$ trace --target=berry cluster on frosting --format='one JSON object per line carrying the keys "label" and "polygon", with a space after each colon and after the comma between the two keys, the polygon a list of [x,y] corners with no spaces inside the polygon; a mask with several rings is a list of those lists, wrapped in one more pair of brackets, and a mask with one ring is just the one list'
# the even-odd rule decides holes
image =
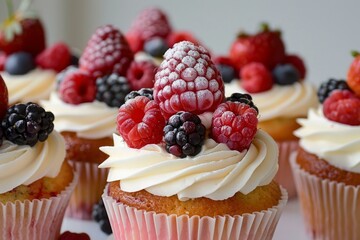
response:
{"label": "berry cluster on frosting", "polygon": [[[149,89],[137,91],[119,108],[117,119],[117,130],[129,147],[134,148],[141,148],[148,144],[159,144],[164,147],[166,151],[180,158],[196,155],[200,152],[206,138],[210,137],[217,142],[224,143],[232,150],[243,151],[249,147],[257,131],[258,115],[258,110],[253,103],[250,95],[237,93],[226,99],[224,93],[224,84],[220,73],[212,61],[207,50],[202,47],[187,41],[183,41],[176,44],[165,53],[164,60],[156,72],[153,92]],[[210,114],[211,121],[209,133],[201,119],[204,114]]]}
{"label": "berry cluster on frosting", "polygon": [[360,124],[360,56],[358,52],[353,52],[354,57],[355,57],[348,71],[347,80],[329,79],[328,81],[321,84],[318,90],[318,96],[319,100],[323,105],[323,110],[324,116],[330,120],[341,123],[350,125],[359,126]]}
{"label": "berry cluster on frosting", "polygon": [[54,115],[50,112],[45,111],[41,106],[31,102],[24,104],[19,103],[9,107],[8,104],[8,93],[7,88],[1,76],[0,77],[0,124],[1,122],[0,131],[0,146],[1,146],[4,138],[18,145],[25,145],[34,146],[39,141],[43,142],[48,138],[49,134],[53,131],[54,127],[53,120],[54,122]]}
{"label": "berry cluster on frosting", "polygon": [[242,79],[239,83],[248,93],[256,93],[270,90],[274,84],[283,85],[289,85],[304,79],[306,74],[306,69],[303,61],[299,56],[291,54],[287,54],[284,43],[281,37],[281,32],[271,30],[267,24],[263,24],[261,31],[252,35],[245,33],[240,33],[237,38],[232,44],[230,49],[229,56],[220,56],[214,60],[223,77],[225,83],[229,83],[234,79]]}
{"label": "berry cluster on frosting", "polygon": [[[19,10],[13,12],[13,7],[12,0],[6,1],[9,14],[8,18],[3,22],[0,28],[0,71],[5,71],[12,75],[23,75],[38,67],[42,69],[50,69],[59,72],[61,71],[71,64],[76,63],[76,57],[72,55],[68,46],[61,42],[55,44],[50,47],[46,48],[46,43],[44,27],[41,21],[30,8],[27,4],[27,8],[19,7]],[[23,1],[22,7],[26,1]]]}

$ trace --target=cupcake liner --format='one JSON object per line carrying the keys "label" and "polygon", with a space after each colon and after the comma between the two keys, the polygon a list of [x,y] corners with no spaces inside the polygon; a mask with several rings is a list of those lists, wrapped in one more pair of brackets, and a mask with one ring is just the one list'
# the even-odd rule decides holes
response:
{"label": "cupcake liner", "polygon": [[109,218],[115,240],[134,240],[138,239],[145,240],[165,239],[172,240],[187,240],[204,239],[208,240],[225,239],[271,239],[273,235],[280,216],[287,201],[287,193],[285,189],[281,188],[282,197],[277,205],[264,211],[234,216],[227,215],[223,216],[211,217],[190,216],[184,215],[178,216],[152,212],[141,210],[118,203],[112,197],[108,196],[106,187],[104,194],[102,195]]}
{"label": "cupcake liner", "polygon": [[348,186],[343,183],[322,179],[316,176],[311,174],[300,168],[296,161],[296,153],[291,158],[291,163],[293,170],[303,216],[308,234],[314,239],[360,239],[360,186]]}
{"label": "cupcake liner", "polygon": [[295,198],[297,195],[296,189],[293,176],[292,170],[290,164],[290,157],[292,153],[297,151],[299,144],[298,145],[298,140],[293,140],[291,141],[285,141],[277,142],[277,143],[279,147],[279,168],[277,173],[274,179],[277,182],[287,190],[289,199]]}
{"label": "cupcake liner", "polygon": [[5,204],[0,203],[0,239],[13,240],[20,240],[58,239],[66,208],[69,202],[71,194],[74,189],[78,179],[78,176],[75,172],[72,182],[60,193],[55,197],[21,201],[9,202]]}
{"label": "cupcake liner", "polygon": [[82,162],[74,161],[70,161],[71,164],[79,174],[79,180],[77,185],[75,188],[70,200],[70,202],[65,215],[67,217],[88,220],[92,219],[92,208],[100,199],[105,187],[108,173],[108,169],[99,169],[97,163]]}

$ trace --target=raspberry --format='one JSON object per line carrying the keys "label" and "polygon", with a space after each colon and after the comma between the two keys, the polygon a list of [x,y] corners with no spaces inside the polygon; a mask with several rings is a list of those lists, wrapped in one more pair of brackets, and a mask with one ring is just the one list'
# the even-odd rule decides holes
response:
{"label": "raspberry", "polygon": [[143,88],[137,91],[131,91],[125,98],[125,102],[131,99],[133,99],[138,96],[144,96],[150,99],[151,100],[153,100],[153,89],[151,88]]}
{"label": "raspberry", "polygon": [[63,232],[60,236],[58,240],[90,240],[90,238],[88,234],[84,233],[76,233],[68,231],[64,231],[66,232]]}
{"label": "raspberry", "polygon": [[220,104],[213,114],[212,123],[211,135],[214,140],[220,143],[225,143],[230,149],[235,150],[242,151],[248,149],[257,131],[257,125],[258,121],[257,117],[257,113],[255,109],[246,104],[238,102],[227,102]]}
{"label": "raspberry", "polygon": [[59,72],[63,70],[68,66],[70,65],[71,61],[71,53],[69,48],[66,44],[62,43],[56,43],[51,47],[46,49],[39,54],[36,58],[36,64],[42,68],[45,69],[50,69]]}
{"label": "raspberry", "polygon": [[53,120],[54,122],[54,115],[50,112],[46,112],[43,108],[36,104],[31,102],[26,104],[16,104],[9,108],[4,118],[1,123],[1,127],[3,131],[5,138],[10,141],[16,144],[21,145],[28,145],[33,146],[39,141],[43,142],[47,139],[49,134],[53,131],[54,127]]}
{"label": "raspberry", "polygon": [[96,85],[97,89],[96,98],[98,101],[105,102],[108,106],[112,107],[116,107],[118,108],[125,102],[125,98],[127,95],[131,90],[130,86],[127,79],[126,78],[122,76],[118,76],[117,74],[113,73],[113,74],[105,76],[96,80]]}
{"label": "raspberry", "polygon": [[334,90],[327,99],[323,102],[323,112],[326,117],[330,120],[345,124],[352,125],[356,125],[354,126],[360,125],[360,98],[355,95],[351,92],[347,90]]}
{"label": "raspberry", "polygon": [[123,138],[129,147],[134,148],[140,148],[148,144],[156,144],[161,141],[163,136],[162,131],[165,125],[165,120],[162,115],[160,109],[158,105],[155,101],[143,96],[140,96],[128,101],[120,107],[117,117],[117,130]]}
{"label": "raspberry", "polygon": [[125,37],[128,43],[131,50],[135,53],[136,53],[143,50],[144,42],[144,40],[140,38],[139,34],[135,32],[129,32],[127,33],[126,33]]}
{"label": "raspberry", "polygon": [[284,62],[293,65],[298,71],[300,76],[300,80],[306,79],[305,78],[306,74],[306,69],[305,65],[303,61],[299,56],[295,55],[286,55],[285,58]]}
{"label": "raspberry", "polygon": [[265,66],[261,63],[254,62],[246,65],[241,69],[241,82],[240,82],[242,86],[247,92],[252,93],[256,93],[266,91],[272,88],[273,84],[273,80],[271,74]]}
{"label": "raspberry", "polygon": [[170,153],[178,157],[183,158],[187,156],[194,156],[199,153],[204,142],[206,129],[197,115],[187,112],[180,112],[176,114],[171,116],[168,121],[166,126],[164,128],[164,140],[166,144],[166,150]]}
{"label": "raspberry", "polygon": [[7,59],[7,55],[3,52],[0,52],[0,71],[4,71],[6,59]]}
{"label": "raspberry", "polygon": [[79,61],[80,68],[88,71],[95,78],[104,76],[113,73],[117,73],[118,75],[125,76],[128,68],[134,56],[126,40],[122,34],[118,29],[111,25],[105,25],[98,28],[92,36],[88,42],[86,47]]}
{"label": "raspberry", "polygon": [[168,118],[172,115],[180,111],[191,112],[198,115],[207,111],[212,111],[224,100],[224,85],[221,76],[219,72],[211,60],[209,55],[206,49],[200,46],[195,46],[193,43],[184,41],[176,44],[164,54],[165,59],[159,67],[155,76],[154,93],[154,99],[159,105],[164,116]]}
{"label": "raspberry", "polygon": [[2,119],[5,115],[8,108],[8,90],[4,80],[3,79],[0,74],[0,119]]}
{"label": "raspberry", "polygon": [[326,82],[323,82],[320,86],[317,92],[318,98],[320,103],[323,103],[328,96],[329,96],[331,92],[337,89],[342,90],[350,90],[350,89],[345,80],[330,79]]}
{"label": "raspberry", "polygon": [[182,41],[188,41],[193,43],[196,45],[200,45],[200,43],[191,33],[184,31],[177,31],[179,32],[174,32],[170,33],[170,34],[167,39],[168,46],[172,47],[175,44]]}
{"label": "raspberry", "polygon": [[62,81],[64,80],[65,76],[72,72],[75,72],[79,70],[78,68],[72,65],[69,66],[62,71],[57,74],[56,77],[56,89],[58,90]]}
{"label": "raspberry", "polygon": [[237,102],[244,103],[255,109],[257,113],[259,112],[258,109],[253,102],[252,99],[251,95],[247,94],[237,93],[233,93],[231,96],[226,98],[226,101]]}
{"label": "raspberry", "polygon": [[154,84],[155,72],[156,67],[152,62],[148,61],[141,61],[139,62],[133,61],[130,66],[130,67],[127,72],[127,78],[131,86],[132,90],[139,90],[142,88],[152,88]]}
{"label": "raspberry", "polygon": [[94,79],[86,72],[82,70],[77,70],[66,75],[64,79],[61,83],[59,87],[59,95],[62,100],[67,103],[74,104],[78,104],[87,102],[91,102],[95,100],[96,92],[96,87]]}
{"label": "raspberry", "polygon": [[101,231],[102,231],[108,235],[109,235],[113,232],[112,231],[109,219],[105,208],[104,203],[102,199],[100,199],[98,203],[99,204],[95,204],[92,211],[92,216],[95,221],[99,223]]}
{"label": "raspberry", "polygon": [[347,83],[352,90],[356,95],[360,97],[360,54],[357,52],[353,52],[353,56],[355,56],[355,58],[352,63],[348,71],[347,78]]}

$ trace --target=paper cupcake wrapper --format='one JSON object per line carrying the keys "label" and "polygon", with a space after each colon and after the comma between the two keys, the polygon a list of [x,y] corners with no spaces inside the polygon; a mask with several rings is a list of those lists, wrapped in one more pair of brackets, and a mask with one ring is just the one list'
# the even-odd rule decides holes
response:
{"label": "paper cupcake wrapper", "polygon": [[70,202],[65,216],[73,218],[88,220],[92,219],[92,209],[94,204],[98,203],[104,190],[106,183],[108,173],[108,169],[102,169],[98,168],[98,164],[94,163],[73,161],[70,161],[71,164],[75,169],[79,175],[79,180],[77,185],[75,188],[70,200]]}
{"label": "paper cupcake wrapper", "polygon": [[0,239],[13,240],[36,240],[43,239],[52,240],[58,239],[66,208],[69,202],[71,194],[74,189],[78,179],[78,175],[75,173],[72,182],[60,193],[55,197],[22,201],[9,202],[5,204],[0,203]]}
{"label": "paper cupcake wrapper", "polygon": [[343,183],[322,179],[303,170],[296,162],[296,154],[294,154],[291,159],[291,163],[295,177],[295,181],[305,224],[308,234],[314,239],[360,239],[360,186],[348,186]]}
{"label": "paper cupcake wrapper", "polygon": [[285,189],[281,188],[282,197],[277,205],[264,211],[234,216],[229,215],[214,217],[206,217],[181,215],[181,216],[162,214],[141,210],[118,203],[112,197],[108,196],[106,188],[102,197],[109,217],[115,240],[154,240],[158,239],[177,240],[187,240],[204,239],[208,240],[239,239],[271,239],[273,235],[280,216],[287,201],[287,193]]}
{"label": "paper cupcake wrapper", "polygon": [[293,140],[291,141],[287,141],[277,142],[277,143],[279,147],[279,168],[277,173],[274,179],[277,182],[287,190],[289,199],[294,198],[297,196],[295,184],[292,171],[290,164],[290,157],[292,153],[297,151],[298,149],[299,143],[298,145],[298,140]]}

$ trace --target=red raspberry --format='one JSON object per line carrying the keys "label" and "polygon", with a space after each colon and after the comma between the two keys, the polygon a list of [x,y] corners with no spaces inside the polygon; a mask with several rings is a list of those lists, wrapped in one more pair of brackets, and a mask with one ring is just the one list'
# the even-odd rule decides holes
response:
{"label": "red raspberry", "polygon": [[84,233],[75,233],[68,231],[64,231],[66,232],[63,232],[60,236],[58,240],[90,240],[90,236],[89,238],[88,234]]}
{"label": "red raspberry", "polygon": [[94,79],[85,71],[81,70],[77,70],[67,74],[64,78],[59,87],[59,95],[62,100],[67,103],[73,104],[77,104],[94,101],[96,96],[96,85]]}
{"label": "red raspberry", "polygon": [[227,101],[227,102],[220,104],[213,114],[212,123],[211,135],[214,140],[220,143],[225,143],[230,149],[234,150],[243,151],[244,149],[248,149],[257,131],[257,125],[258,121],[257,114],[256,110],[247,104],[238,102],[231,102]]}
{"label": "red raspberry", "polygon": [[126,39],[131,49],[134,53],[136,53],[143,50],[144,42],[144,40],[140,38],[139,34],[135,32],[128,32],[125,36]]}
{"label": "red raspberry", "polygon": [[167,17],[164,12],[157,8],[147,8],[140,13],[135,20],[130,28],[129,33],[133,34],[134,33],[138,35],[143,42],[145,42],[150,39],[154,37],[160,37],[164,39],[168,36],[171,31],[171,27],[168,21]]}
{"label": "red raspberry", "polygon": [[285,58],[284,62],[293,65],[298,71],[300,75],[300,79],[303,80],[305,79],[306,73],[306,69],[305,65],[303,61],[299,56],[295,55],[287,55]]}
{"label": "red raspberry", "polygon": [[155,102],[155,101],[143,96],[139,96],[129,100],[124,104],[120,108],[117,117],[117,130],[123,138],[129,147],[134,148],[140,148],[148,144],[155,144],[159,143],[162,139],[163,135],[163,129],[165,125],[165,120],[162,115],[159,106]]}
{"label": "red raspberry", "polygon": [[209,54],[205,48],[197,46],[190,42],[185,41],[176,44],[164,54],[165,59],[159,67],[155,76],[154,93],[154,99],[159,105],[166,119],[172,115],[180,111],[184,111],[193,113],[197,115],[207,111],[214,111],[217,106],[224,100],[224,85],[220,74],[210,58]]}
{"label": "red raspberry", "polygon": [[0,120],[4,117],[8,108],[8,92],[7,87],[3,79],[0,74]]}
{"label": "red raspberry", "polygon": [[156,67],[152,62],[148,61],[143,61],[137,62],[133,61],[130,66],[130,67],[127,72],[127,78],[131,86],[132,91],[133,90],[139,90],[142,88],[153,88],[154,84],[155,72]]}
{"label": "red raspberry", "polygon": [[89,72],[95,78],[104,76],[112,73],[116,73],[121,76],[125,76],[128,68],[134,56],[126,40],[122,34],[118,29],[111,25],[105,25],[98,28],[92,36],[88,42],[86,47],[79,61],[80,68],[85,70]]}
{"label": "red raspberry", "polygon": [[6,63],[7,56],[4,52],[0,52],[0,71],[4,71],[5,61]]}
{"label": "red raspberry", "polygon": [[247,92],[252,93],[256,93],[266,91],[272,88],[274,82],[272,78],[271,74],[267,68],[261,63],[254,62],[246,65],[241,69],[241,82],[240,82],[242,86]]}
{"label": "red raspberry", "polygon": [[235,65],[229,57],[225,56],[218,56],[214,58],[214,63],[217,64],[225,65],[233,67],[235,69],[236,69]]}
{"label": "red raspberry", "polygon": [[347,78],[347,83],[352,90],[356,93],[356,95],[360,97],[360,54],[357,52],[353,52],[353,56],[355,56],[355,57],[348,71]]}
{"label": "red raspberry", "polygon": [[65,44],[60,42],[55,44],[51,47],[46,49],[39,54],[36,58],[36,64],[42,68],[45,69],[51,69],[57,72],[59,72],[63,70],[68,66],[70,65],[71,61],[71,53],[69,47]]}
{"label": "red raspberry", "polygon": [[176,31],[178,32],[174,32],[170,33],[170,34],[167,39],[168,46],[172,47],[175,44],[182,41],[188,41],[193,43],[196,45],[200,45],[200,43],[190,32],[182,31]]}
{"label": "red raspberry", "polygon": [[360,125],[360,98],[358,97],[348,90],[335,90],[331,92],[329,97],[324,101],[323,106],[323,112],[326,117],[330,120],[345,124],[352,125],[356,125],[354,126]]}

